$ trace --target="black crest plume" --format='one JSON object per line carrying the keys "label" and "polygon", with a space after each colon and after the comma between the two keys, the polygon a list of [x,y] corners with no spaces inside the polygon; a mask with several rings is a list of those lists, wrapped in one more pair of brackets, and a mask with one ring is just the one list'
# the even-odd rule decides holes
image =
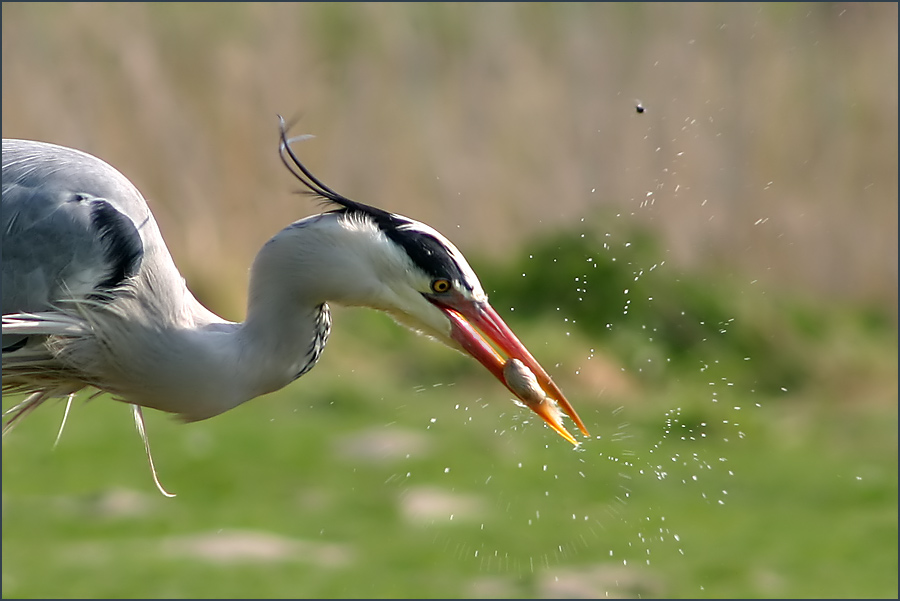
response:
{"label": "black crest plume", "polygon": [[287,137],[287,128],[283,117],[279,116],[280,124],[280,144],[279,151],[282,162],[288,169],[308,190],[312,194],[325,202],[339,205],[344,212],[364,214],[375,220],[380,226],[383,224],[402,225],[406,220],[398,220],[397,216],[381,209],[352,200],[336,192],[318,179],[298,158],[291,147],[292,140]]}
{"label": "black crest plume", "polygon": [[354,201],[336,192],[322,182],[300,161],[291,148],[291,142],[297,140],[288,138],[286,125],[283,117],[279,116],[280,128],[280,142],[279,151],[281,160],[288,169],[308,190],[312,194],[328,203],[339,205],[332,211],[365,216],[372,220],[387,237],[405,249],[411,260],[428,273],[438,277],[448,277],[463,282],[466,287],[471,289],[471,283],[465,281],[461,268],[453,258],[453,252],[440,240],[431,233],[430,228],[408,218],[368,205]]}

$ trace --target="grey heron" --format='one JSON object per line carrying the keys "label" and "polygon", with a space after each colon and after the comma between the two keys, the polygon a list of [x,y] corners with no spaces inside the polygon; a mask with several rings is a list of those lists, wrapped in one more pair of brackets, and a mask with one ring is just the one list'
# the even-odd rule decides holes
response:
{"label": "grey heron", "polygon": [[448,239],[426,224],[348,199],[322,183],[298,160],[281,120],[279,151],[284,164],[309,192],[328,205],[329,210],[294,222],[273,236],[257,254],[250,271],[246,320],[238,324],[220,318],[195,299],[176,267],[145,199],[127,178],[106,162],[80,151],[40,141],[2,140],[2,201],[0,219],[2,238],[2,372],[4,393],[25,393],[26,399],[5,412],[4,436],[21,418],[50,398],[68,398],[66,415],[75,393],[89,386],[131,404],[157,486],[161,491],[143,425],[142,406],[176,414],[188,422],[210,418],[256,397],[278,390],[309,371],[317,362],[329,336],[332,321],[328,303],[370,307],[387,313],[400,323],[474,357],[565,440],[578,444],[561,422],[560,407],[587,437],[585,426],[556,384],[490,305],[477,276],[458,249]]}

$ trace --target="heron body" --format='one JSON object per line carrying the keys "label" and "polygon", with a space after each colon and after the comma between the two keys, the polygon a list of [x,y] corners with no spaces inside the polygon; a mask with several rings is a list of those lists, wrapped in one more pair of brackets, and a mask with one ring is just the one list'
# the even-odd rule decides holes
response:
{"label": "heron body", "polygon": [[350,200],[325,186],[298,161],[282,126],[280,146],[283,163],[313,193],[331,205],[329,211],[294,222],[276,234],[260,250],[251,267],[246,320],[240,324],[224,320],[201,305],[190,292],[175,265],[145,199],[128,179],[104,161],[77,150],[35,141],[3,140],[0,227],[2,238],[3,391],[29,393],[27,400],[12,409],[4,433],[20,418],[49,398],[67,396],[90,386],[133,405],[171,412],[191,422],[212,417],[251,399],[282,388],[311,369],[321,355],[332,325],[328,303],[369,307],[389,313],[397,321],[475,357],[519,397],[503,377],[504,352],[530,369],[548,396],[546,403],[525,402],[563,436],[575,443],[556,416],[557,402],[584,432],[584,426],[555,384],[491,307],[477,277],[457,248],[438,232],[423,223]]}

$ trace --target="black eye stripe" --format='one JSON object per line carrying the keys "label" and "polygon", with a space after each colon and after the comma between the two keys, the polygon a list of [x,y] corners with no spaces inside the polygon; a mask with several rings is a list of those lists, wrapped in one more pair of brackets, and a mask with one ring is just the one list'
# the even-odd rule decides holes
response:
{"label": "black eye stripe", "polygon": [[429,234],[411,229],[384,230],[386,235],[396,243],[403,247],[413,262],[426,272],[442,279],[452,279],[462,280],[462,273],[448,251],[441,242]]}

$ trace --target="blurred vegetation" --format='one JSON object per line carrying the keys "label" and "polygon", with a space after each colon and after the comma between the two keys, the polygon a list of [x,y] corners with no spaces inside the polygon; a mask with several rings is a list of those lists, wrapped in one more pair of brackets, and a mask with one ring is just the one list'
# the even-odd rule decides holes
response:
{"label": "blurred vegetation", "polygon": [[[653,362],[664,362],[680,372],[692,371],[714,358],[736,375],[736,383],[771,394],[786,386],[797,391],[822,371],[817,364],[822,350],[809,351],[827,340],[875,339],[888,344],[895,338],[894,315],[877,304],[823,304],[815,298],[783,293],[767,299],[765,290],[756,290],[752,282],[738,281],[717,269],[702,273],[675,272],[667,265],[660,244],[647,227],[625,224],[611,215],[582,222],[576,230],[564,230],[533,242],[526,255],[482,268],[483,278],[492,285],[492,301],[515,311],[517,316],[535,320],[555,308],[568,328],[579,331],[613,353],[621,363],[639,375],[645,384],[664,382],[671,374],[668,370],[654,368]],[[598,224],[616,222],[616,227],[606,231]],[[753,359],[750,370],[740,365]]]}
{"label": "blurred vegetation", "polygon": [[241,319],[247,267],[259,246],[286,223],[318,209],[298,196],[275,156],[276,114],[300,118],[296,133],[315,133],[300,155],[325,182],[353,198],[421,219],[448,235],[469,257],[498,310],[560,384],[594,436],[576,452],[508,400],[504,390],[468,358],[410,334],[379,313],[335,308],[334,333],[319,365],[294,385],[205,422],[185,425],[148,411],[148,429],[163,484],[179,495],[166,500],[154,491],[127,407],[104,398],[76,404],[57,449],[52,448],[62,409],[42,408],[3,440],[3,597],[691,597],[897,597],[897,4],[317,3],[3,3],[2,135],[71,144],[109,160],[146,194],[179,267],[200,299],[227,317]]}

